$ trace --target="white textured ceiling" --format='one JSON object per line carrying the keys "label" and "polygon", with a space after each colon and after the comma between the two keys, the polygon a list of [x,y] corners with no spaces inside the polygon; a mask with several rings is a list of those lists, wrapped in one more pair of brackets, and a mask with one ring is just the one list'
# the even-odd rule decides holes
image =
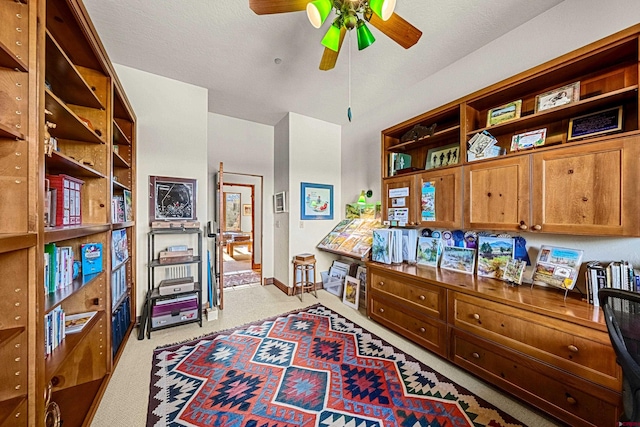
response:
{"label": "white textured ceiling", "polygon": [[[331,20],[331,14],[321,29],[312,28],[304,12],[259,16],[249,9],[248,0],[83,0],[112,62],[206,88],[209,92],[209,111],[274,126],[288,111],[338,124],[347,124],[346,108],[349,104],[349,49],[347,36],[335,68],[329,71],[320,71],[318,67],[323,50],[320,42]],[[423,34],[419,42],[407,51],[370,25],[377,42],[359,52],[354,31],[351,42],[351,108],[360,115],[393,99],[395,94],[425,78],[563,1],[561,0],[397,0],[396,13],[421,30]],[[283,60],[278,66],[274,61],[275,57]]]}

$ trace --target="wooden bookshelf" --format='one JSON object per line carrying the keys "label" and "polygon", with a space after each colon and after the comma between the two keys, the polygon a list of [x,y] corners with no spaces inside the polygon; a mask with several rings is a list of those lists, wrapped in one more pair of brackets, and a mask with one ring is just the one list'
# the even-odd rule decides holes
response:
{"label": "wooden bookshelf", "polygon": [[[0,112],[0,144],[8,155],[0,159],[0,178],[7,184],[3,188],[4,203],[0,208],[0,305],[0,361],[6,369],[0,370],[0,425],[25,426],[45,425],[45,390],[52,385],[51,401],[59,404],[64,427],[89,425],[116,363],[112,349],[112,310],[130,298],[130,318],[135,320],[135,217],[119,224],[111,224],[111,201],[114,191],[128,190],[135,201],[136,137],[136,118],[113,67],[81,1],[76,0],[4,1],[0,7],[0,91],[12,104]],[[72,247],[75,260],[80,261],[81,245],[95,242],[103,244],[103,271],[91,277],[83,276],[49,294],[44,289],[44,244]],[[82,223],[58,227],[44,225],[45,176],[63,174],[85,182],[80,189]],[[68,315],[96,311],[96,315],[80,333],[69,334],[49,356],[45,356],[45,315],[58,306]],[[128,293],[117,301],[111,301],[111,230],[125,227],[131,245],[126,268]],[[45,120],[56,124],[48,133],[57,140],[57,149],[47,156],[43,145]],[[134,326],[131,321],[126,327],[127,335]],[[127,147],[117,152],[115,146]]]}

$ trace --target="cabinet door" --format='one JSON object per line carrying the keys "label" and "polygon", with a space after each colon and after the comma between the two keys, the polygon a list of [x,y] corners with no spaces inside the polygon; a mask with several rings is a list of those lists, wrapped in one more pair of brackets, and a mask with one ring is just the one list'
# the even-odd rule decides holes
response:
{"label": "cabinet door", "polygon": [[529,221],[530,179],[530,161],[528,155],[523,155],[465,166],[465,190],[464,217],[465,227],[481,229],[515,231],[528,228]]}
{"label": "cabinet door", "polygon": [[630,137],[541,152],[533,155],[533,223],[531,228],[538,231],[556,233],[596,235],[638,235],[640,226],[637,221],[639,210],[638,192],[640,177],[638,162],[640,158],[640,136]]}
{"label": "cabinet door", "polygon": [[[384,221],[390,221],[392,225],[397,225],[401,226],[408,225],[416,225],[419,223],[418,212],[418,198],[416,184],[416,175],[404,175],[391,178],[385,178],[383,181],[383,205],[382,207],[383,211],[382,215]],[[393,209],[392,214],[390,216],[390,209]]]}
{"label": "cabinet door", "polygon": [[[439,171],[431,171],[422,173],[416,177],[417,183],[417,188],[416,193],[419,200],[419,209],[416,216],[421,226],[429,227],[458,228],[462,228],[462,167],[456,167],[454,168],[449,168]],[[434,188],[432,192],[426,191],[426,187]],[[432,212],[431,216],[427,212]]]}

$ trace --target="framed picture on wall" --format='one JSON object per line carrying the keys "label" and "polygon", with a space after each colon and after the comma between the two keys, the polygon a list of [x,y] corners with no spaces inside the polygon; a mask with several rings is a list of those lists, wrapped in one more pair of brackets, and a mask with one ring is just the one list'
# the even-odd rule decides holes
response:
{"label": "framed picture on wall", "polygon": [[301,220],[333,220],[333,185],[317,184],[301,182]]}
{"label": "framed picture on wall", "polygon": [[286,203],[286,197],[285,192],[278,192],[273,196],[274,198],[274,213],[282,213],[287,212]]}
{"label": "framed picture on wall", "polygon": [[149,176],[150,195],[149,218],[150,223],[154,221],[171,220],[196,220],[196,190],[197,180],[193,179],[165,177],[157,176]]}
{"label": "framed picture on wall", "polygon": [[251,216],[252,214],[252,209],[250,204],[243,204],[243,216]]}

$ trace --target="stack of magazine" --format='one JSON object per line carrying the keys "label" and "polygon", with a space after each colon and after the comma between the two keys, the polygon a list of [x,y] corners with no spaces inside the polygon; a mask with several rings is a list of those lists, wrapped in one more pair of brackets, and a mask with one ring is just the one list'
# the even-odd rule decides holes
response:
{"label": "stack of magazine", "polygon": [[474,135],[468,142],[467,159],[470,161],[495,157],[501,154],[502,150],[500,146],[496,144],[498,140],[485,130]]}
{"label": "stack of magazine", "polygon": [[378,219],[365,219],[357,218],[355,219],[349,219],[341,221],[317,246],[318,248],[347,255],[352,257],[363,258],[369,254],[373,240],[372,230],[381,228],[382,226]]}

